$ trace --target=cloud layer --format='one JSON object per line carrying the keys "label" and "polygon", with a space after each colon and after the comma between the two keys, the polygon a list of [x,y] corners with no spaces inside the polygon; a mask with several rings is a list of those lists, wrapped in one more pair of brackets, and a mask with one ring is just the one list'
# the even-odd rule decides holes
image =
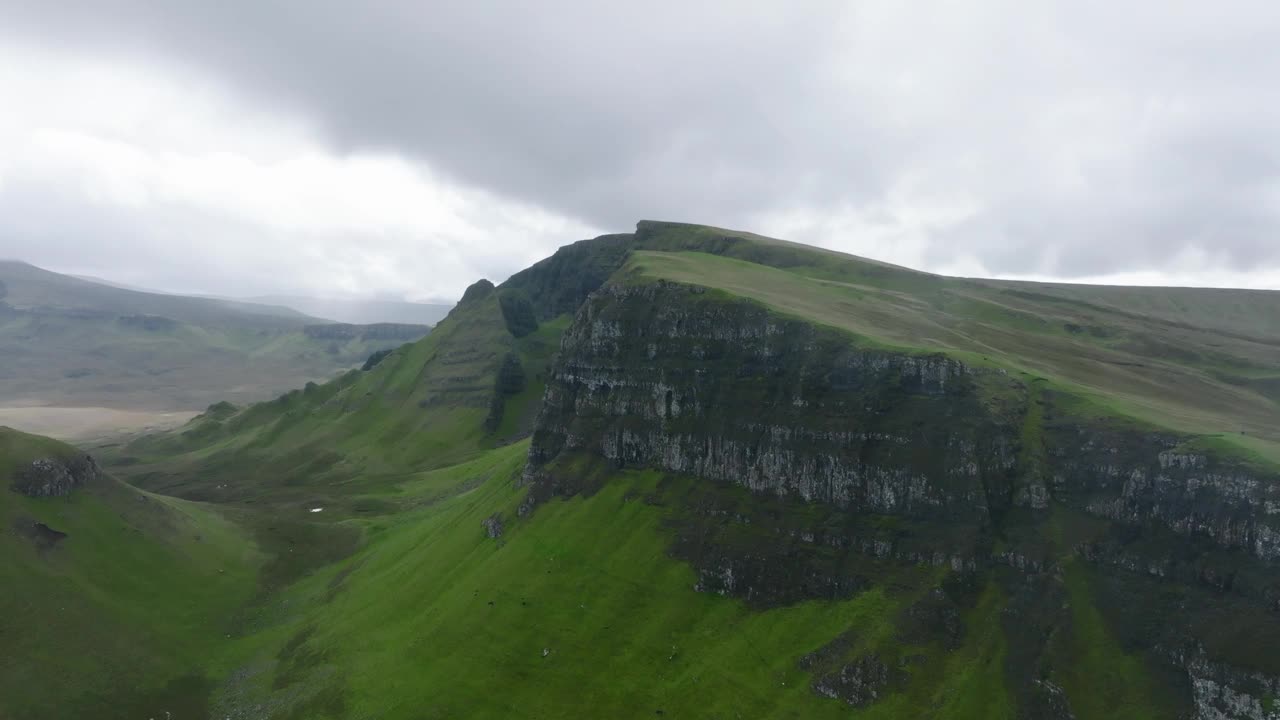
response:
{"label": "cloud layer", "polygon": [[[235,2],[104,0],[91,4],[0,0],[0,40],[9,48],[0,91],[22,100],[18,119],[0,124],[0,241],[84,253],[86,244],[113,243],[150,278],[185,258],[203,268],[211,290],[244,271],[254,289],[276,281],[291,258],[299,285],[448,297],[475,275],[500,277],[560,243],[653,216],[741,227],[938,271],[1073,279],[1114,277],[1199,284],[1280,286],[1280,95],[1274,92],[1280,12],[1271,2],[902,4],[890,2],[577,3]],[[84,73],[110,75],[118,91],[107,98]]]}

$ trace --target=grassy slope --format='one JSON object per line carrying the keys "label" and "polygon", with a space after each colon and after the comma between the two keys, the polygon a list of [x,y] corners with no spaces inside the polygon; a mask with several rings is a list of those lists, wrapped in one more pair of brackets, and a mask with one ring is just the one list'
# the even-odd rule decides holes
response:
{"label": "grassy slope", "polygon": [[1276,313],[1276,291],[1205,288],[1097,286],[1055,283],[1033,283],[1010,281],[981,281],[985,285],[1005,289],[1043,294],[1103,308],[1115,312],[1141,315],[1173,323],[1213,328],[1249,337],[1275,339],[1280,338],[1280,314]]}
{"label": "grassy slope", "polygon": [[[1002,626],[1003,597],[994,582],[981,589],[963,616],[966,631],[961,646],[949,650],[904,639],[897,624],[903,609],[946,574],[942,569],[888,566],[872,587],[846,602],[812,602],[760,611],[733,599],[695,591],[691,568],[670,556],[669,508],[645,498],[678,498],[688,480],[635,471],[616,475],[598,494],[544,504],[529,518],[516,519],[515,508],[524,495],[516,483],[527,445],[522,442],[372,493],[407,510],[362,522],[370,542],[358,554],[291,587],[262,609],[253,633],[232,644],[241,666],[213,698],[216,713],[249,718],[265,712],[281,718],[617,717],[800,718],[1013,718],[1012,699],[1005,685],[1006,647],[1022,629]],[[1068,687],[1081,720],[1160,716],[1162,701],[1135,659],[1122,652],[1091,604],[1084,569],[1071,568],[1070,598],[1076,622],[1059,632],[1058,658],[1068,675],[1053,678]],[[872,654],[905,673],[892,696],[859,711],[811,691],[814,675],[797,661],[841,635],[853,638],[845,660]],[[480,522],[500,511],[507,528],[498,540],[487,538]]]}
{"label": "grassy slope", "polygon": [[[237,528],[206,506],[138,492],[109,479],[64,498],[30,499],[8,490],[12,469],[33,459],[76,452],[62,444],[0,427],[0,588],[0,716],[11,718],[134,718],[160,716],[168,709],[176,717],[199,717],[218,672],[208,662],[237,622],[237,612],[254,593],[258,553]],[[68,535],[53,547],[43,550],[17,530],[36,521]]]}
{"label": "grassy slope", "polygon": [[[546,380],[547,366],[569,318],[563,317],[542,324],[537,331],[518,340],[508,335],[495,296],[459,308],[422,341],[399,348],[369,372],[351,372],[331,383],[294,392],[227,417],[212,413],[198,418],[180,432],[144,439],[116,452],[122,475],[148,489],[205,500],[285,504],[301,507],[349,505],[362,488],[397,482],[415,472],[463,461],[498,443],[526,434]],[[509,398],[501,425],[489,435],[482,428],[493,392],[495,371],[507,352],[519,355],[527,378],[525,390]]]}
{"label": "grassy slope", "polygon": [[[693,571],[668,555],[663,510],[640,499],[658,487],[653,473],[625,473],[595,496],[544,505],[530,519],[512,521],[523,492],[513,483],[523,464],[525,442],[491,451],[473,461],[423,475],[393,492],[399,500],[433,500],[419,509],[369,522],[370,544],[352,559],[295,586],[276,605],[293,609],[263,632],[273,641],[243,640],[245,679],[227,688],[216,701],[219,708],[271,707],[282,717],[653,717],[660,711],[670,717],[843,717],[851,713],[843,703],[815,696],[796,659],[850,630],[864,649],[930,655],[909,692],[857,715],[870,718],[906,717],[931,709],[941,717],[1010,717],[1002,680],[1002,646],[997,598],[989,592],[969,613],[972,643],[945,656],[934,648],[913,648],[894,644],[891,617],[938,573],[909,568],[849,602],[811,602],[761,613],[731,599],[695,592]],[[487,539],[480,521],[501,510],[508,526],[500,540]]]}
{"label": "grassy slope", "polygon": [[[1272,337],[1269,309],[1280,315],[1280,293],[1246,293],[1247,304],[1219,303],[1215,311],[1187,312],[1176,326],[1167,318],[1177,306],[1170,297],[1197,291],[1129,288],[1129,293],[1161,308],[1159,318],[1025,292],[1011,295],[999,287],[977,282],[916,275],[865,277],[854,260],[813,256],[814,263],[781,269],[703,253],[648,252],[635,253],[624,271],[643,278],[661,278],[713,287],[756,300],[787,314],[847,330],[875,342],[900,347],[950,351],[972,361],[993,363],[1040,377],[1096,399],[1117,414],[1129,415],[1177,430],[1215,436],[1280,461],[1280,403],[1247,382],[1252,378],[1280,376],[1280,338]],[[1255,336],[1236,335],[1238,328],[1254,329]]]}

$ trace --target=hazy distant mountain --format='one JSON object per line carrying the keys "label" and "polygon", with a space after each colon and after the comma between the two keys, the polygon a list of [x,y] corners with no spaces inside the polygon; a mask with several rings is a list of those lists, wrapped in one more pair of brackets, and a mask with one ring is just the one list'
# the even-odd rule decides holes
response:
{"label": "hazy distant mountain", "polygon": [[183,295],[138,289],[105,281],[56,273],[19,261],[0,259],[0,300],[15,308],[28,309],[91,309],[136,314],[156,314],[188,322],[237,322],[245,314],[287,318],[293,323],[323,323],[325,319],[280,306],[273,307],[260,303]]}
{"label": "hazy distant mountain", "polygon": [[363,362],[372,352],[422,337],[430,330],[425,323],[338,324],[286,307],[250,302],[139,291],[47,271],[22,262],[0,260],[0,404],[97,405],[120,408],[174,409],[201,408],[217,400],[248,401],[266,397]]}
{"label": "hazy distant mountain", "polygon": [[360,324],[383,323],[402,323],[433,325],[446,316],[453,305],[445,303],[423,303],[393,300],[377,300],[345,299],[296,295],[276,294],[244,298],[201,294],[182,294],[130,285],[88,275],[71,275],[71,277],[98,285],[150,294],[214,299],[247,312],[288,317],[304,316],[344,323]]}
{"label": "hazy distant mountain", "polygon": [[446,316],[453,305],[386,300],[359,300],[310,297],[289,295],[270,295],[248,298],[249,302],[261,305],[284,306],[309,315],[346,323],[364,324],[373,323],[404,323],[434,325]]}

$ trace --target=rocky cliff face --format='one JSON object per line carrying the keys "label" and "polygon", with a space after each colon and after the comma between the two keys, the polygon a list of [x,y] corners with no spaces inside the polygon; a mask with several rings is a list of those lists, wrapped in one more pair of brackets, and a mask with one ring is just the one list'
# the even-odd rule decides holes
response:
{"label": "rocky cliff face", "polygon": [[[1127,525],[1157,524],[1228,549],[1242,549],[1265,561],[1280,560],[1280,478],[1225,457],[1182,449],[1188,439],[1170,433],[1121,427],[1051,415],[1036,438],[1022,438],[1029,399],[1025,387],[998,371],[972,368],[952,358],[859,346],[844,335],[772,315],[759,305],[712,296],[700,288],[657,283],[637,286],[608,285],[586,302],[566,335],[530,451],[530,477],[564,451],[590,450],[620,466],[654,467],[856,510],[923,518],[939,516],[985,522],[1015,505],[1044,511],[1052,499]],[[1043,446],[1038,453],[1027,453],[1027,442]]]}
{"label": "rocky cliff face", "polygon": [[866,511],[921,517],[963,515],[979,523],[1006,504],[1016,471],[1016,425],[980,403],[974,388],[976,371],[942,355],[918,355],[854,346],[843,336],[802,322],[780,319],[749,303],[727,303],[695,289],[666,283],[633,287],[609,285],[587,302],[564,337],[556,374],[548,387],[530,455],[531,474],[564,451],[591,450],[620,466],[651,467],[739,484],[751,490]]}
{"label": "rocky cliff face", "polygon": [[18,469],[14,474],[12,490],[31,497],[56,497],[69,495],[77,489],[98,480],[101,474],[96,462],[89,455],[78,455],[70,457],[50,457],[36,459],[26,466]]}
{"label": "rocky cliff face", "polygon": [[1187,439],[1168,433],[1108,427],[1104,424],[1086,425],[1066,421],[1051,430],[1046,440],[1054,497],[1079,505],[1090,513],[1129,525],[1157,523],[1185,536],[1206,539],[1223,548],[1241,549],[1264,561],[1280,561],[1280,477],[1256,470],[1226,457],[1182,449]]}
{"label": "rocky cliff face", "polygon": [[[1262,651],[1228,646],[1209,638],[1233,616],[1258,623],[1260,648],[1272,642],[1280,617],[1280,477],[1220,454],[1193,450],[1184,436],[1080,417],[1051,392],[1041,393],[1000,370],[973,367],[950,357],[880,347],[702,288],[657,282],[605,284],[584,302],[567,332],[535,429],[524,480],[531,487],[522,513],[554,496],[587,491],[613,468],[650,468],[705,481],[680,502],[673,553],[693,563],[701,590],[739,596],[761,604],[853,595],[888,564],[947,566],[957,574],[994,573],[1032,611],[1010,606],[1030,644],[1015,684],[1024,707],[1070,708],[1060,688],[1028,669],[1047,653],[1064,607],[1060,562],[1068,555],[1099,572],[1098,597],[1148,660],[1174,669],[1192,715],[1201,718],[1272,718],[1280,666]],[[857,705],[873,701],[887,680],[875,664],[854,657],[825,671],[815,688]],[[751,502],[716,489],[735,486],[751,491]],[[1171,606],[1165,598],[1172,581],[1185,595]],[[1161,614],[1161,622],[1141,618],[1143,610]]]}

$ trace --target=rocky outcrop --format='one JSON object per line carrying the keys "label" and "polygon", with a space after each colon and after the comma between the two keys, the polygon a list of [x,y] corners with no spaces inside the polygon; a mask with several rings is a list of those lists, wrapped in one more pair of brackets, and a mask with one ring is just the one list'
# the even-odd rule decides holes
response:
{"label": "rocky outcrop", "polygon": [[26,466],[18,469],[14,474],[12,489],[21,494],[32,497],[57,497],[69,495],[77,489],[96,481],[101,477],[101,472],[92,457],[85,455],[76,455],[69,457],[49,457],[36,459]]}
{"label": "rocky outcrop", "polygon": [[[611,284],[588,300],[563,338],[561,356],[547,391],[528,459],[531,481],[561,452],[588,450],[619,466],[650,467],[743,485],[751,490],[866,511],[919,517],[962,516],[979,523],[1007,504],[1016,471],[1016,424],[984,408],[974,389],[976,371],[950,358],[858,347],[846,336],[802,322],[778,318],[757,305],[708,297],[697,288],[664,283],[634,287]],[[554,472],[534,487],[556,493]]]}
{"label": "rocky outcrop", "polygon": [[1280,561],[1280,475],[1261,472],[1223,454],[1212,454],[1182,449],[1188,439],[1170,433],[1110,426],[1104,423],[1085,425],[1068,419],[1048,427],[1046,440],[1052,477],[1052,493],[1055,498],[1081,507],[1090,513],[1132,526],[1156,522],[1182,535],[1207,539],[1223,548],[1240,549],[1266,561]]}
{"label": "rocky outcrop", "polygon": [[26,517],[20,517],[14,521],[13,528],[17,535],[29,541],[37,550],[44,551],[51,550],[68,537],[68,534],[52,528],[42,522]]}
{"label": "rocky outcrop", "polygon": [[812,686],[815,692],[826,697],[843,700],[846,704],[857,707],[871,704],[879,698],[882,691],[890,682],[890,670],[881,659],[873,655],[868,655],[841,666],[835,671],[817,677]]}
{"label": "rocky outcrop", "polygon": [[494,284],[490,281],[486,279],[481,279],[467,287],[460,301],[460,304],[480,300],[488,296],[495,288]]}
{"label": "rocky outcrop", "polygon": [[1175,657],[1176,661],[1186,669],[1191,683],[1194,706],[1197,720],[1280,720],[1280,678],[1263,673],[1244,671],[1213,661],[1202,648],[1196,647]]}
{"label": "rocky outcrop", "polygon": [[501,537],[504,530],[503,521],[501,513],[496,513],[482,520],[482,526],[484,527],[487,537],[493,539],[497,539]]}
{"label": "rocky outcrop", "polygon": [[574,243],[560,248],[551,256],[513,275],[500,286],[504,290],[520,290],[534,303],[534,310],[538,320],[545,321],[566,313],[574,313],[588,296],[602,286],[622,264],[635,244],[635,237],[629,233],[603,236]]}
{"label": "rocky outcrop", "polygon": [[901,682],[904,678],[899,668],[889,666],[878,654],[859,650],[858,638],[852,632],[846,632],[819,649],[802,657],[797,663],[800,668],[813,674],[811,687],[815,693],[833,699],[840,700],[853,707],[863,707],[875,702],[890,689],[891,685]]}
{"label": "rocky outcrop", "polygon": [[391,354],[393,350],[388,348],[373,352],[366,360],[360,369],[363,372],[367,372],[373,369]]}

